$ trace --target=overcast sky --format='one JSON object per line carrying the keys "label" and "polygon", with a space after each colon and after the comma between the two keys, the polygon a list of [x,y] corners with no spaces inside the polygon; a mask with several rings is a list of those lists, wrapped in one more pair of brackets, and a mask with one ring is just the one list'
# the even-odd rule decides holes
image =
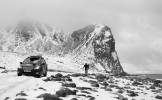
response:
{"label": "overcast sky", "polygon": [[116,49],[118,53],[120,60],[125,71],[129,73],[162,73],[162,0],[0,0],[0,23],[2,24],[7,23],[24,18],[29,18],[49,21],[54,25],[62,30],[66,33],[69,34],[78,29],[90,24],[99,23],[99,22],[105,24],[111,28],[115,38],[116,42]]}

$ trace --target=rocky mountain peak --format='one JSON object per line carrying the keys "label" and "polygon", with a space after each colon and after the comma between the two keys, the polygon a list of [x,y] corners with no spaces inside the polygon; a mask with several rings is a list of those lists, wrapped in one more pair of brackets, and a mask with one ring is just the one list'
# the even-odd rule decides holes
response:
{"label": "rocky mountain peak", "polygon": [[[88,62],[92,64],[93,64],[94,69],[101,70],[103,70],[107,72],[111,72],[115,74],[119,74],[124,73],[123,69],[121,65],[115,49],[115,40],[112,33],[110,28],[107,26],[103,24],[98,24],[96,25],[90,25],[79,30],[75,31],[71,34],[71,39],[72,37],[70,44],[71,42],[70,53],[72,50],[72,54],[77,61],[83,61],[79,63],[84,63]],[[100,66],[102,67],[99,67]]]}

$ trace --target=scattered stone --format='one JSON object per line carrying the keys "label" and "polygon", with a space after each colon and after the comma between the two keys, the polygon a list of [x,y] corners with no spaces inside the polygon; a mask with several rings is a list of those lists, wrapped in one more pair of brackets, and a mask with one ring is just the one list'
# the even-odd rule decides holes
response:
{"label": "scattered stone", "polygon": [[84,90],[81,91],[82,93],[91,94],[90,92]]}
{"label": "scattered stone", "polygon": [[65,82],[67,80],[64,78],[60,78],[62,79],[60,80]]}
{"label": "scattered stone", "polygon": [[133,91],[131,91],[127,90],[127,91],[129,94],[128,95],[132,97],[137,96],[139,95]]}
{"label": "scattered stone", "polygon": [[117,86],[112,84],[108,86],[111,88],[117,87]]}
{"label": "scattered stone", "polygon": [[107,82],[109,83],[114,83],[112,79],[109,81]]}
{"label": "scattered stone", "polygon": [[23,96],[27,96],[25,93],[21,92],[22,93],[17,93],[16,96],[20,96],[18,95]]}
{"label": "scattered stone", "polygon": [[95,97],[90,97],[90,99],[88,100],[95,100]]}
{"label": "scattered stone", "polygon": [[61,89],[57,91],[56,90],[56,95],[59,97],[66,97],[68,95],[76,95],[76,91],[73,91],[68,88],[63,88],[65,89]]}
{"label": "scattered stone", "polygon": [[51,81],[61,81],[61,78],[52,78]]}
{"label": "scattered stone", "polygon": [[66,97],[67,95],[66,91],[63,89],[56,91],[57,96],[60,97]]}
{"label": "scattered stone", "polygon": [[76,96],[81,96],[85,97],[87,96],[83,94],[79,94]]}
{"label": "scattered stone", "polygon": [[131,87],[130,86],[126,86],[123,88],[127,89],[131,89]]}
{"label": "scattered stone", "polygon": [[142,84],[136,81],[131,84],[134,86],[142,85]]}
{"label": "scattered stone", "polygon": [[8,70],[5,70],[0,73],[8,73]]}
{"label": "scattered stone", "polygon": [[94,87],[99,87],[99,84],[97,83],[92,83],[91,86]]}
{"label": "scattered stone", "polygon": [[92,88],[86,87],[76,87],[76,89],[83,90],[92,90]]}
{"label": "scattered stone", "polygon": [[157,95],[155,98],[158,99],[162,99],[162,96]]}
{"label": "scattered stone", "polygon": [[47,90],[41,87],[37,88],[40,89],[41,89],[45,91]]}
{"label": "scattered stone", "polygon": [[46,94],[42,94],[36,97],[39,98],[43,98],[43,100],[64,100],[54,95],[48,94],[50,93],[44,93]]}
{"label": "scattered stone", "polygon": [[79,100],[77,98],[73,98],[70,100]]}
{"label": "scattered stone", "polygon": [[93,80],[89,80],[88,83],[93,84],[94,83],[98,83],[98,82]]}
{"label": "scattered stone", "polygon": [[62,86],[69,87],[76,87],[76,84],[74,83],[63,83]]}
{"label": "scattered stone", "polygon": [[77,77],[82,76],[83,77],[88,76],[86,74],[76,73],[72,74],[69,74],[69,76]]}
{"label": "scattered stone", "polygon": [[123,96],[119,94],[118,97],[119,100],[129,100]]}
{"label": "scattered stone", "polygon": [[121,95],[124,91],[121,89],[120,88],[117,92],[117,93],[121,93]]}
{"label": "scattered stone", "polygon": [[96,74],[96,78],[99,82],[103,82],[105,79],[107,77],[102,74],[98,74],[97,76]]}
{"label": "scattered stone", "polygon": [[107,88],[104,90],[108,91],[112,91],[112,89],[111,88]]}
{"label": "scattered stone", "polygon": [[155,86],[151,86],[150,89],[155,89]]}
{"label": "scattered stone", "polygon": [[105,87],[109,85],[105,80],[103,83],[100,83],[105,86]]}
{"label": "scattered stone", "polygon": [[90,90],[94,92],[99,92],[97,90],[93,89],[94,90]]}
{"label": "scattered stone", "polygon": [[161,93],[161,90],[152,90],[152,92]]}
{"label": "scattered stone", "polygon": [[64,80],[71,82],[72,82],[72,79],[71,78],[67,78]]}
{"label": "scattered stone", "polygon": [[63,75],[61,73],[57,73],[54,77],[59,78],[61,78]]}
{"label": "scattered stone", "polygon": [[26,100],[28,99],[22,98],[17,98],[14,100]]}
{"label": "scattered stone", "polygon": [[9,97],[7,97],[3,100],[9,100]]}

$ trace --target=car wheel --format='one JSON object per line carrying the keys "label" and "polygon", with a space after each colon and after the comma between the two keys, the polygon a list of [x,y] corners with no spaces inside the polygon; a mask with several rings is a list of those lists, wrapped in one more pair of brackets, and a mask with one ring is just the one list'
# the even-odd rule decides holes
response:
{"label": "car wheel", "polygon": [[20,76],[22,76],[22,72],[20,72],[18,71],[17,75]]}
{"label": "car wheel", "polygon": [[47,69],[45,69],[44,76],[47,76]]}
{"label": "car wheel", "polygon": [[42,76],[42,69],[40,69],[38,76],[40,79]]}

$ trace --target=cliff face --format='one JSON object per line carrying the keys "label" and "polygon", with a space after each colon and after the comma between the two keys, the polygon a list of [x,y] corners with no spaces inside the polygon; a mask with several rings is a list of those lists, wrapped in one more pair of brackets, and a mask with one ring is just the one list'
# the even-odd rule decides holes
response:
{"label": "cliff face", "polygon": [[[121,65],[115,49],[115,41],[110,28],[108,26],[101,24],[97,24],[99,25],[91,25],[76,31],[75,31],[71,34],[71,38],[69,38],[69,50],[74,59],[81,63],[86,63],[86,62],[90,63],[93,68],[97,70],[102,70],[102,68],[107,72],[111,72],[114,74],[120,74],[124,73],[123,69]],[[98,66],[102,66],[103,67],[98,67]],[[67,52],[67,49],[66,50]]]}

